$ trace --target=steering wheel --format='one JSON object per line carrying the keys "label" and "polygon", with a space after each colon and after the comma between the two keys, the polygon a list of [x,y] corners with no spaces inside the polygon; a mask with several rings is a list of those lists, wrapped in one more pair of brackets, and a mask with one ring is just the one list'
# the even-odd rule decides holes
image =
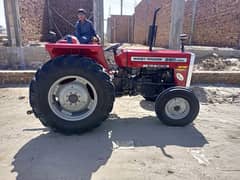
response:
{"label": "steering wheel", "polygon": [[116,50],[123,45],[121,44],[123,43],[116,43],[114,44],[109,46],[104,49],[104,51],[111,51],[112,50],[114,54],[116,54]]}

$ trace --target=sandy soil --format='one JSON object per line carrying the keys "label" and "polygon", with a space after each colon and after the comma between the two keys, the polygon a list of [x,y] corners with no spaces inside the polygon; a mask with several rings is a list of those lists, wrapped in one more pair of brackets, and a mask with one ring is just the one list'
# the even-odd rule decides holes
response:
{"label": "sandy soil", "polygon": [[[28,102],[28,88],[0,88],[0,180],[10,180],[14,179],[23,180],[87,180],[92,179],[97,180],[154,179],[204,179],[202,180],[215,179],[221,180],[230,179],[239,179],[240,173],[240,119],[239,106],[240,108],[239,96],[240,88],[208,87],[194,87],[195,91],[201,99],[201,111],[194,124],[181,128],[164,126],[155,116],[154,110],[154,104],[143,100],[142,96],[132,97],[124,97],[116,99],[114,108],[109,119],[103,123],[100,127],[91,132],[82,135],[66,136],[51,132],[46,128],[42,126],[36,118],[31,115],[26,115],[26,111],[30,109]],[[222,96],[226,98],[232,98],[231,101],[223,100],[217,100]]]}

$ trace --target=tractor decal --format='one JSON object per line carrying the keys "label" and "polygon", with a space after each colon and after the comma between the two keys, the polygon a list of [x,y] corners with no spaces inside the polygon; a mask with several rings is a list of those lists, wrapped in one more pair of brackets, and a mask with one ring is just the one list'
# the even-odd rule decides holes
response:
{"label": "tractor decal", "polygon": [[131,57],[131,61],[146,62],[144,61],[151,62],[187,62],[187,58],[174,58],[158,57],[133,57],[135,56]]}

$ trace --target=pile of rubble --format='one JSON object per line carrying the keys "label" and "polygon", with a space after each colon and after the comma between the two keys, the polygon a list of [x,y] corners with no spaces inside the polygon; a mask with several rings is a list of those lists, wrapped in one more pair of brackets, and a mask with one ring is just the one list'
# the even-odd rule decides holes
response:
{"label": "pile of rubble", "polygon": [[232,88],[226,87],[220,87],[212,86],[202,87],[198,86],[200,87],[193,87],[193,90],[199,99],[200,102],[204,104],[236,104],[240,105],[240,88],[238,87],[230,87]]}
{"label": "pile of rubble", "polygon": [[213,54],[213,55],[207,58],[199,60],[199,63],[195,65],[194,70],[199,71],[240,71],[240,58],[224,58],[220,57],[216,54]]}

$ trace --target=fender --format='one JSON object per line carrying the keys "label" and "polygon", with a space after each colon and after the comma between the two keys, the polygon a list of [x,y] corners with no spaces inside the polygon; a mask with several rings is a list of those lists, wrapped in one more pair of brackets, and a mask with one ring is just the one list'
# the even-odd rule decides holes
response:
{"label": "fender", "polygon": [[56,43],[47,43],[45,46],[45,47],[49,54],[52,59],[59,56],[66,55],[73,55],[73,54],[77,55],[84,56],[91,58],[101,65],[107,70],[109,70],[109,68],[104,56],[104,54],[102,46],[97,44],[74,44],[62,43],[58,42]]}

